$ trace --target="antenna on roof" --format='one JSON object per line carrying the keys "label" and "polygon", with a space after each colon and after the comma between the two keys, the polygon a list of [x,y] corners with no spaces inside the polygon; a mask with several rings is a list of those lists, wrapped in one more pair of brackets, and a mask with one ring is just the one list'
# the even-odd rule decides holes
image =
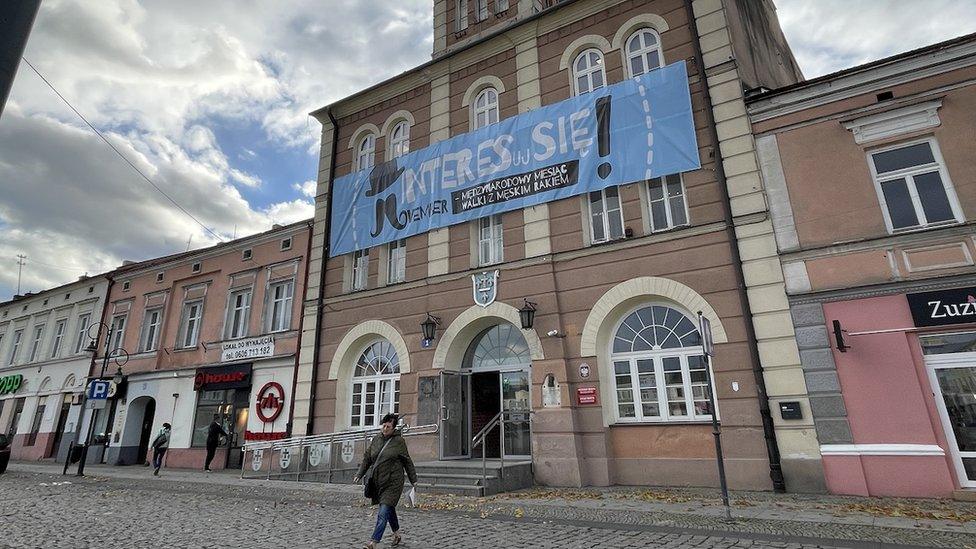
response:
{"label": "antenna on roof", "polygon": [[186,249],[187,253],[189,251],[192,238],[192,232],[188,237]]}

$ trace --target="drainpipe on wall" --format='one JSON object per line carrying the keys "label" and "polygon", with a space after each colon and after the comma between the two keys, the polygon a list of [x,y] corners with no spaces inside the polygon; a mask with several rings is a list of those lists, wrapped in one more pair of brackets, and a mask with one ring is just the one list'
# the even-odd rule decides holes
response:
{"label": "drainpipe on wall", "polygon": [[732,213],[730,197],[720,149],[720,144],[714,119],[712,101],[710,96],[700,43],[700,35],[695,17],[691,0],[685,0],[686,17],[693,36],[692,42],[701,85],[710,137],[713,142],[714,159],[716,176],[722,188],[722,202],[723,210],[740,300],[746,322],[746,332],[756,385],[764,436],[770,468],[770,475],[775,492],[786,492],[777,442],[758,350],[758,346],[752,319],[752,313],[747,293]]}
{"label": "drainpipe on wall", "polygon": [[[299,360],[303,336],[304,320],[304,310],[299,319],[297,340],[293,372],[292,393],[289,408],[288,421],[286,425],[286,437],[291,437],[293,429],[295,397],[297,391],[297,387]],[[302,302],[304,307],[304,303],[307,297],[307,285],[311,251],[312,249],[312,234],[314,230],[314,221],[307,223],[308,227],[307,248],[305,258],[305,272],[302,279],[303,281]]]}
{"label": "drainpipe on wall", "polygon": [[317,307],[312,364],[312,379],[309,400],[309,415],[306,428],[307,435],[313,433],[315,415],[314,410],[317,392],[318,372],[324,309],[324,294],[326,275],[326,264],[329,258],[330,242],[330,231],[332,212],[332,201],[334,180],[339,128],[338,123],[331,110],[326,108],[326,113],[333,127],[332,142],[332,148],[330,160],[328,191],[329,202],[326,209],[322,258],[322,265],[319,282],[319,294],[317,298]]}

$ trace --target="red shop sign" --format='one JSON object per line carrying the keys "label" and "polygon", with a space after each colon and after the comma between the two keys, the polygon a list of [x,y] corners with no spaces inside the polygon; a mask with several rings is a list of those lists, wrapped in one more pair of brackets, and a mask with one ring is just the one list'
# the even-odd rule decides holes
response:
{"label": "red shop sign", "polygon": [[285,395],[282,385],[276,382],[267,382],[258,393],[255,406],[258,417],[265,423],[272,423],[282,412],[284,405]]}
{"label": "red shop sign", "polygon": [[579,405],[593,405],[597,404],[597,391],[595,387],[577,387],[577,399]]}

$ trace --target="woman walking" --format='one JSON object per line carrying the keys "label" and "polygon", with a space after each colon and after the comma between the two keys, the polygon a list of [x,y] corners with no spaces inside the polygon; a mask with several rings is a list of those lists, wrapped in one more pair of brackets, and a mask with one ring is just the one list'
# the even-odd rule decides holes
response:
{"label": "woman walking", "polygon": [[357,483],[362,479],[366,485],[366,497],[370,498],[373,505],[379,504],[376,525],[370,541],[365,545],[363,549],[374,549],[381,540],[387,525],[391,528],[393,536],[391,545],[396,546],[401,542],[400,527],[395,509],[404,489],[404,473],[408,477],[412,485],[416,485],[417,477],[415,468],[402,435],[396,428],[398,416],[392,413],[384,416],[381,423],[381,433],[375,437],[367,448],[362,462],[353,481]]}

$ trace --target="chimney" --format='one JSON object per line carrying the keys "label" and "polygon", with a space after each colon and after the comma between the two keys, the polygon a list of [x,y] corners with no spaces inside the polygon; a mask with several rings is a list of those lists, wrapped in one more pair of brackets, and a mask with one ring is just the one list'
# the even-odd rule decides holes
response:
{"label": "chimney", "polygon": [[121,267],[122,266],[126,266],[131,265],[135,263],[135,261],[129,260],[123,260]]}

